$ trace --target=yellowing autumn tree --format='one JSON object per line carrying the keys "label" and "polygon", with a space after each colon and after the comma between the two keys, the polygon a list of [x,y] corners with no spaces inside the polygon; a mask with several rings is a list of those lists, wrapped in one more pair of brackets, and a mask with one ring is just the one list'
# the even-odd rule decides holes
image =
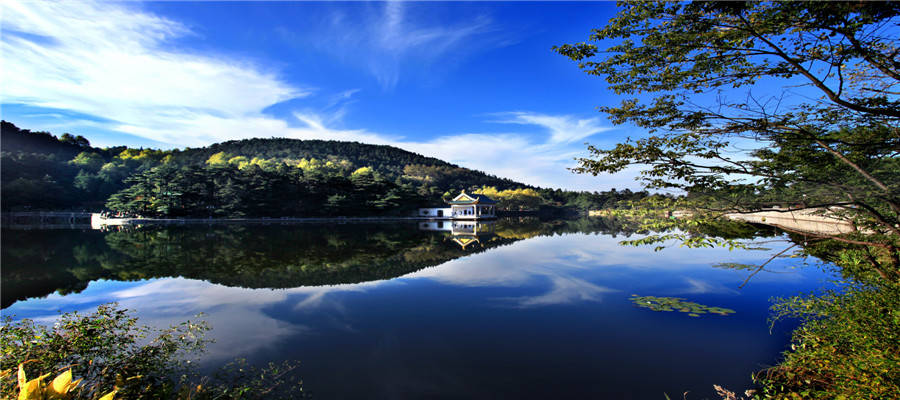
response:
{"label": "yellowing autumn tree", "polygon": [[484,186],[473,193],[480,194],[490,197],[498,202],[497,207],[504,210],[532,210],[538,208],[545,201],[536,190],[528,188],[512,189],[498,191],[496,187],[488,186]]}

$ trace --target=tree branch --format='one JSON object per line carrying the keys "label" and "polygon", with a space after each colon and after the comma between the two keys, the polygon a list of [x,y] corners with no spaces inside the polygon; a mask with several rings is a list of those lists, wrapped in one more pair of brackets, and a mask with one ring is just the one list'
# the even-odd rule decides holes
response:
{"label": "tree branch", "polygon": [[886,185],[853,162],[817,138],[812,139],[819,145],[827,151],[852,168],[862,175],[868,180],[889,195],[892,194],[890,190]]}
{"label": "tree branch", "polygon": [[847,101],[841,98],[830,88],[822,81],[816,77],[798,62],[787,54],[780,48],[755,30],[749,22],[745,19],[743,15],[739,15],[745,26],[752,35],[768,45],[776,52],[777,56],[789,63],[799,73],[808,79],[814,86],[822,91],[833,102],[852,110],[877,115],[882,115],[900,118],[900,110],[896,109],[884,109],[867,107]]}
{"label": "tree branch", "polygon": [[830,28],[828,29],[838,33],[839,33],[845,37],[860,54],[864,60],[868,62],[883,73],[896,80],[900,80],[900,73],[899,73],[888,68],[881,63],[873,59],[870,51],[862,46],[861,42],[858,41],[855,36],[849,34],[840,29]]}
{"label": "tree branch", "polygon": [[765,262],[759,266],[756,270],[747,277],[739,287],[739,289],[743,288],[747,284],[751,278],[759,272],[769,263],[778,257],[797,245],[798,244],[793,244],[778,253],[774,255]]}

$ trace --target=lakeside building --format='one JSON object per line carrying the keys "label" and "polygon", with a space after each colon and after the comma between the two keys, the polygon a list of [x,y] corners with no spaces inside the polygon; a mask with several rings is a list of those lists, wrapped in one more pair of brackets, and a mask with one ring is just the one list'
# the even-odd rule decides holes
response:
{"label": "lakeside building", "polygon": [[417,216],[426,217],[431,217],[439,219],[491,219],[496,218],[496,202],[487,196],[479,194],[468,194],[463,191],[451,200],[447,202],[450,206],[449,208],[420,208]]}

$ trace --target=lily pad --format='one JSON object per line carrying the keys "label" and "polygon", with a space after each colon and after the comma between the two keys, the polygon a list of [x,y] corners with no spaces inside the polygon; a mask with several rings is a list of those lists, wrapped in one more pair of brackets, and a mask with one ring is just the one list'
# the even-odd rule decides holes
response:
{"label": "lily pad", "polygon": [[672,297],[640,296],[632,294],[630,299],[636,306],[649,309],[653,311],[672,311],[676,310],[683,313],[687,313],[692,317],[700,317],[700,315],[710,313],[724,316],[736,312],[730,309],[719,307],[714,307],[688,301],[684,298]]}

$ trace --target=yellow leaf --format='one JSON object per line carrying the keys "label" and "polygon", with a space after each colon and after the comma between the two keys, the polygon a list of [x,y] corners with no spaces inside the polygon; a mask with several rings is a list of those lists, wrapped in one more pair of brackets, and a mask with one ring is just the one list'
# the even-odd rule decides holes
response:
{"label": "yellow leaf", "polygon": [[64,395],[73,389],[70,386],[72,382],[72,373],[71,368],[64,372],[59,375],[53,380],[48,388],[49,393],[55,397]]}
{"label": "yellow leaf", "polygon": [[19,364],[18,369],[18,385],[20,389],[20,390],[25,386],[26,382],[27,381],[25,372],[23,366],[23,364]]}
{"label": "yellow leaf", "polygon": [[12,374],[13,370],[12,368],[9,369],[0,371],[0,378],[4,378]]}
{"label": "yellow leaf", "polygon": [[40,381],[32,380],[21,386],[18,398],[20,400],[41,400],[40,387]]}
{"label": "yellow leaf", "polygon": [[[24,384],[24,386],[20,385],[20,390],[18,398],[20,400],[42,400],[41,385],[41,381],[50,374],[46,374],[34,379],[29,381]],[[24,376],[24,371],[23,373],[19,376]]]}
{"label": "yellow leaf", "polygon": [[113,390],[113,391],[105,395],[98,399],[99,400],[113,400],[114,398],[114,396],[118,390]]}

